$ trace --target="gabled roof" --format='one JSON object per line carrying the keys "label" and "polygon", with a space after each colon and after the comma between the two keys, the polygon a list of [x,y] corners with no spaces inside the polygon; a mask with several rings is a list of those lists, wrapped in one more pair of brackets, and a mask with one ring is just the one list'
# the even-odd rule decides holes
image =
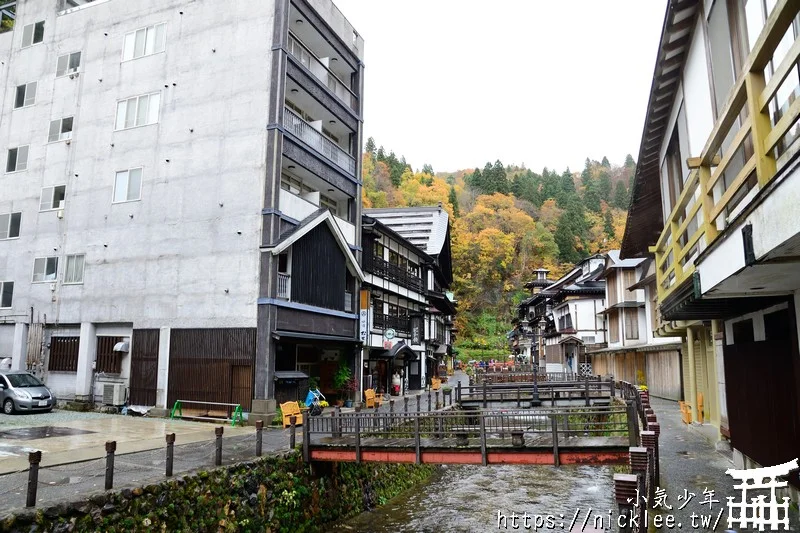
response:
{"label": "gabled roof", "polygon": [[405,207],[403,208],[391,208],[365,209],[364,214],[377,219],[384,225],[388,227],[431,256],[436,256],[441,252],[446,240],[449,224],[448,212],[441,207]]}
{"label": "gabled roof", "polygon": [[319,209],[301,222],[302,223],[283,236],[280,242],[269,250],[274,255],[278,255],[286,250],[316,227],[323,223],[327,224],[339,247],[345,256],[347,268],[353,276],[357,277],[359,281],[364,281],[364,275],[344,236],[329,209]]}
{"label": "gabled roof", "polygon": [[609,260],[606,268],[634,268],[646,260],[645,258],[636,258],[620,259],[620,250],[611,250],[606,253]]}

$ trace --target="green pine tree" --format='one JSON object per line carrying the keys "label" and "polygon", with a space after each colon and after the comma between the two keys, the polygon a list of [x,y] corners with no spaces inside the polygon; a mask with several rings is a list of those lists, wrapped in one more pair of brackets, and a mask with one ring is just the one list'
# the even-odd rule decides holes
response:
{"label": "green pine tree", "polygon": [[598,188],[598,192],[600,199],[608,203],[611,199],[612,189],[612,185],[610,176],[607,171],[604,170],[599,173]]}
{"label": "green pine tree", "polygon": [[615,234],[612,215],[610,210],[607,210],[605,214],[604,221],[604,231],[609,238],[614,238]]}
{"label": "green pine tree", "polygon": [[614,196],[613,203],[614,207],[627,210],[629,206],[628,192],[624,182],[621,181],[616,184],[614,191]]}
{"label": "green pine tree", "polygon": [[460,216],[459,204],[456,192],[454,186],[451,185],[448,198],[448,201],[451,205],[453,209],[453,213],[456,218]]}

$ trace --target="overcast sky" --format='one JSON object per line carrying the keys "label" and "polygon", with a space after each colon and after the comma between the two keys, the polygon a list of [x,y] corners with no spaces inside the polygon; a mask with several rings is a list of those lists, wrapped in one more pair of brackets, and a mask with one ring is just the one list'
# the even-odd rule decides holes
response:
{"label": "overcast sky", "polygon": [[403,156],[416,169],[429,162],[437,172],[480,166],[499,158],[504,164],[524,164],[529,168],[582,169],[585,157],[600,160],[605,154],[613,164],[622,164],[627,153],[637,156],[666,4],[664,0],[373,0],[333,0],[365,40],[364,139],[373,136],[378,144]]}

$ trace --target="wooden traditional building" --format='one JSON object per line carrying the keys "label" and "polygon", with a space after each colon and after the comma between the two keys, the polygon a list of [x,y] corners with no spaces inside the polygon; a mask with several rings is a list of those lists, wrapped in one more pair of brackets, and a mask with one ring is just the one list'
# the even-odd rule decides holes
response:
{"label": "wooden traditional building", "polygon": [[[670,0],[667,5],[621,254],[622,258],[654,256],[660,333],[684,338],[684,398],[691,408],[694,421],[710,422],[715,434],[729,436],[738,467],[769,466],[796,459],[800,430],[800,358],[797,339],[800,298],[800,221],[795,214],[800,197],[797,152],[800,81],[797,64],[800,53],[798,18],[800,3],[792,0],[732,0],[700,1]],[[789,481],[800,488],[800,478],[795,472]]]}

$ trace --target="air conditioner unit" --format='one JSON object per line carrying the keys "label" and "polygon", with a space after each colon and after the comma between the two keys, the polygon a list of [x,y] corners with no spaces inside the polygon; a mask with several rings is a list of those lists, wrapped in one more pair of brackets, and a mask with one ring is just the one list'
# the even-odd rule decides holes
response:
{"label": "air conditioner unit", "polygon": [[125,404],[125,391],[124,384],[120,383],[105,383],[103,386],[103,404],[108,405],[119,406]]}

